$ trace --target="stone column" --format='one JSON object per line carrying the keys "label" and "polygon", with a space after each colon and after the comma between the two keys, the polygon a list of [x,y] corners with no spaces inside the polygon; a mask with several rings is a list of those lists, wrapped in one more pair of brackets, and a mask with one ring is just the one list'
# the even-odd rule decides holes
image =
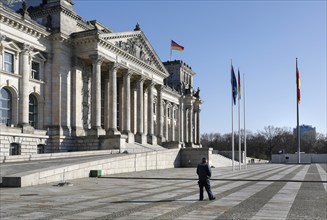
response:
{"label": "stone column", "polygon": [[185,141],[184,136],[184,105],[182,100],[180,101],[179,116],[178,128],[179,130],[179,140],[183,145],[184,139]]}
{"label": "stone column", "polygon": [[82,78],[82,68],[83,64],[81,60],[77,57],[72,57],[72,64],[71,83],[72,97],[71,102],[72,100],[71,109],[71,116],[72,135],[74,135],[78,136],[82,131],[83,124],[82,123],[82,113],[81,109],[83,108],[82,103],[82,97],[81,95],[83,83],[81,83],[83,79]]}
{"label": "stone column", "polygon": [[197,131],[196,144],[199,145],[200,145],[201,141],[200,140],[200,110],[201,112],[200,108],[197,112],[197,125],[196,129]]}
{"label": "stone column", "polygon": [[4,70],[3,61],[4,60],[3,53],[4,48],[3,43],[5,41],[6,37],[7,36],[0,33],[0,70]]}
{"label": "stone column", "polygon": [[168,102],[165,102],[164,111],[165,109],[164,125],[164,136],[167,142],[168,140],[169,142],[169,133],[168,135],[169,125],[168,116],[169,106]]}
{"label": "stone column", "polygon": [[162,117],[163,113],[162,104],[162,92],[163,86],[161,85],[156,85],[157,93],[157,136],[158,134],[157,139],[158,144],[160,144],[164,141],[163,138],[163,130]]}
{"label": "stone column", "polygon": [[175,116],[175,108],[176,107],[172,106],[171,122],[171,141],[175,141],[175,118],[174,120]]}
{"label": "stone column", "polygon": [[196,109],[193,113],[193,128],[194,126],[193,133],[193,143],[196,144],[197,142],[197,121],[198,123],[197,119],[198,115]]}
{"label": "stone column", "polygon": [[52,125],[52,117],[51,119],[52,111],[52,107],[51,109],[52,103],[52,93],[51,89],[52,81],[51,73],[52,65],[52,56],[49,52],[49,54],[47,54],[47,60],[45,64],[44,73],[44,80],[47,86],[44,87],[44,98],[45,102],[44,115],[45,120],[44,121],[44,129]]}
{"label": "stone column", "polygon": [[122,132],[124,129],[124,109],[124,104],[125,106],[124,100],[125,96],[124,91],[123,78],[117,78],[117,96],[118,100],[117,111],[118,115],[117,113],[118,121],[117,119],[118,124],[117,127],[118,131]]}
{"label": "stone column", "polygon": [[136,98],[135,99],[136,95],[136,83],[132,83],[131,86],[131,94],[130,98],[131,102],[131,132],[134,134],[136,134],[137,130],[136,126],[137,122],[136,123],[137,113],[136,115],[137,111],[137,107]]}
{"label": "stone column", "polygon": [[143,144],[146,143],[145,137],[143,132],[144,120],[144,94],[143,90],[144,78],[140,78],[137,83],[137,134],[136,132],[135,140],[139,143]]}
{"label": "stone column", "polygon": [[98,55],[91,55],[90,57],[92,60],[92,76],[91,95],[92,99],[91,100],[92,107],[91,112],[91,125],[92,129],[97,131],[97,135],[100,128],[101,130],[101,65],[104,60],[104,58]]}
{"label": "stone column", "polygon": [[149,144],[153,144],[153,145],[157,144],[156,136],[154,134],[154,121],[153,117],[154,117],[153,113],[154,109],[153,102],[154,104],[153,97],[153,90],[154,84],[155,83],[151,82],[148,87],[148,129],[147,140]]}
{"label": "stone column", "polygon": [[130,80],[131,82],[132,71],[129,70],[123,77],[124,89],[124,110],[123,114],[124,122],[124,128],[123,133],[127,135],[128,137],[127,142],[129,143],[133,143],[134,141],[134,136],[131,132],[131,85]]}
{"label": "stone column", "polygon": [[31,72],[31,54],[30,54],[33,49],[33,47],[29,45],[25,44],[23,46],[22,59],[22,63],[21,76],[22,74],[21,83],[21,94],[20,98],[21,122],[21,126],[24,127],[29,126],[29,80]]}
{"label": "stone column", "polygon": [[107,78],[103,81],[105,81],[105,86],[104,91],[105,89],[104,96],[104,129],[107,130],[109,129],[110,118],[109,117],[109,96],[110,98],[109,91],[109,78]]}
{"label": "stone column", "polygon": [[116,62],[109,70],[109,112],[110,122],[108,132],[109,135],[121,134],[120,133],[117,129],[117,71],[119,67],[119,66]]}
{"label": "stone column", "polygon": [[188,125],[188,131],[189,129],[188,136],[188,141],[191,145],[193,142],[193,106],[191,106],[190,105],[189,110],[188,114],[189,112]]}

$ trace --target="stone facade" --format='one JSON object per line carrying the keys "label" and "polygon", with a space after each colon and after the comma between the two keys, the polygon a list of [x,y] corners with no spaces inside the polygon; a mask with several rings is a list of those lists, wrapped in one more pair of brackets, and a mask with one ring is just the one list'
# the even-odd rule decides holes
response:
{"label": "stone facade", "polygon": [[124,32],[114,32],[96,20],[86,21],[74,12],[72,0],[48,0],[35,7],[24,7],[16,12],[0,2],[0,103],[0,156],[91,150],[119,149],[122,153],[126,143],[157,144],[169,148],[192,147],[200,147],[200,115],[201,101],[198,90],[193,91],[193,78],[195,74],[189,66],[181,61],[171,61],[162,63],[137,23],[134,31]]}

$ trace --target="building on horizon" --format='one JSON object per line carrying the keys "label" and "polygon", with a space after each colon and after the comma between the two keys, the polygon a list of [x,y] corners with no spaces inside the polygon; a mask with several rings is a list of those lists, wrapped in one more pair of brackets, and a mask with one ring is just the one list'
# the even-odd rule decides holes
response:
{"label": "building on horizon", "polygon": [[[304,124],[299,126],[300,130],[300,139],[303,140],[308,141],[317,139],[316,138],[316,128],[310,125],[304,125]],[[297,128],[294,128],[293,130],[293,134],[296,138],[297,134]]]}
{"label": "building on horizon", "polygon": [[194,73],[190,66],[181,61],[161,62],[158,56],[138,24],[132,31],[114,32],[97,20],[85,21],[74,11],[72,0],[42,0],[39,5],[28,7],[25,3],[17,12],[0,2],[0,136],[1,156],[40,153],[109,149],[119,149],[123,151],[125,145],[134,143],[160,145],[170,148],[191,147],[200,147],[200,115],[201,107],[200,90],[193,90]]}

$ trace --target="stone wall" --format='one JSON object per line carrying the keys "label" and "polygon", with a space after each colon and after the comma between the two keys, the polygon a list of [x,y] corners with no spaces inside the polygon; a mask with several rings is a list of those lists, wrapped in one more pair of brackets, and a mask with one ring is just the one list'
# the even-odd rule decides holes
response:
{"label": "stone wall", "polygon": [[40,145],[46,146],[48,137],[45,130],[33,130],[31,134],[26,133],[22,133],[22,128],[14,128],[1,126],[0,129],[1,129],[0,138],[0,158],[3,159],[3,157],[11,155],[10,154],[10,145],[15,144],[19,145],[20,150],[20,155],[26,155],[37,154],[37,146]]}
{"label": "stone wall", "polygon": [[3,177],[3,186],[18,187],[23,187],[59,181],[65,181],[78,178],[84,178],[89,176],[91,170],[102,170],[102,175],[106,175],[118,173],[131,172],[147,170],[151,170],[172,168],[181,166],[180,161],[180,154],[179,149],[171,149],[173,150],[160,151],[136,154],[116,154],[115,156],[105,159],[64,166],[49,170],[39,169],[41,170],[35,170],[32,174],[31,172],[9,175]]}
{"label": "stone wall", "polygon": [[[303,163],[327,163],[327,154],[309,154],[301,153],[300,158],[300,162]],[[273,154],[272,156],[271,163],[298,163],[298,154]]]}
{"label": "stone wall", "polygon": [[207,158],[209,164],[212,163],[212,148],[182,148],[180,154],[182,155],[180,156],[181,162],[181,167],[197,167],[198,164],[201,163],[203,157]]}

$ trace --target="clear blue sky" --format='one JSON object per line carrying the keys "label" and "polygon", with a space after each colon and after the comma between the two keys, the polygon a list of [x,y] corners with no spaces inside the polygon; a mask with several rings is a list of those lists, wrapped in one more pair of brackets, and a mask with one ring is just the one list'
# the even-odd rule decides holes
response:
{"label": "clear blue sky", "polygon": [[[245,74],[246,92],[246,105],[247,129],[256,132],[269,125],[292,128],[296,127],[296,97],[295,60],[297,56],[301,79],[300,124],[307,124],[316,127],[317,131],[326,135],[326,89],[327,83],[326,72],[326,19],[326,1],[172,1],[113,1],[75,0],[75,11],[86,20],[97,20],[116,32],[132,31],[137,22],[162,61],[168,61],[170,52],[170,40],[173,40],[185,47],[184,52],[174,51],[172,59],[180,59],[189,64],[196,73],[194,83],[195,88],[200,87],[200,93],[203,103],[201,114],[201,129],[202,133],[218,132],[223,134],[231,131],[231,101],[230,64],[232,58],[235,71],[240,67],[241,75]],[[234,126],[237,130],[237,107],[235,107]]]}

